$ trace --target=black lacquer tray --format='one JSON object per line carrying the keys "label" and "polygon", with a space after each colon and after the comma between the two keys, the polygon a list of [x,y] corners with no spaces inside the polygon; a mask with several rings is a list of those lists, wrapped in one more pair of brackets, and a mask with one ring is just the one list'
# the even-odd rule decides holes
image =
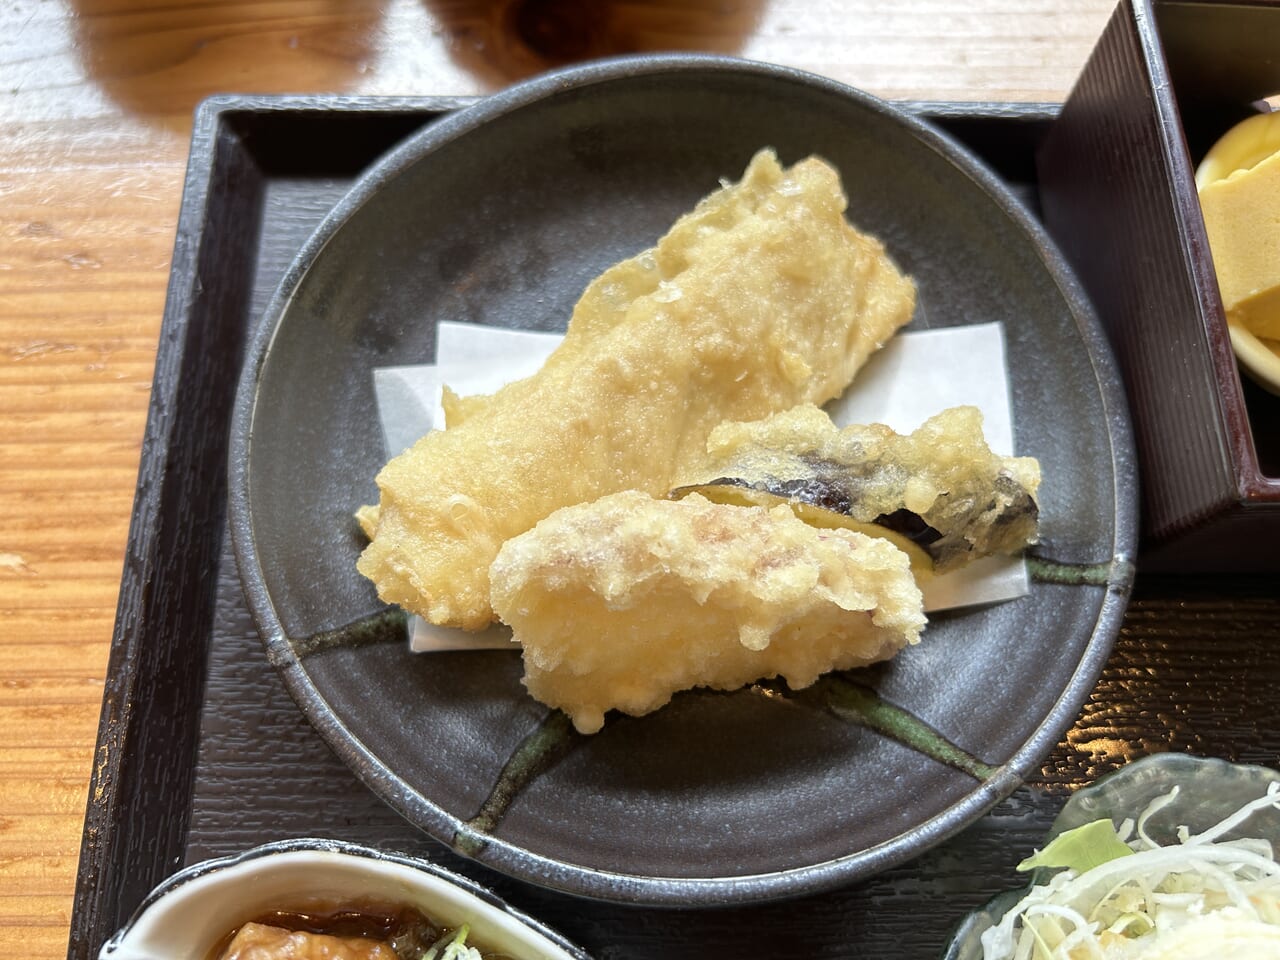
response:
{"label": "black lacquer tray", "polygon": [[[919,858],[852,887],[809,898],[760,906],[692,911],[626,907],[585,901],[508,879],[457,855],[410,826],[362,786],[310,728],[269,666],[244,603],[226,532],[225,465],[230,408],[244,345],[295,252],[360,171],[408,134],[460,103],[448,99],[286,98],[226,97],[208,101],[197,115],[102,716],[68,956],[89,958],[154,884],[181,865],[288,836],[331,836],[427,858],[474,877],[602,958],[939,956],[956,921],[993,893],[1018,883],[1011,867],[1041,838],[1069,790],[1137,755],[1172,748],[1275,765],[1280,735],[1280,604],[1267,581],[1141,579],[1111,662],[1076,726],[1045,764],[1036,783],[1021,788],[976,825]],[[977,151],[1036,211],[1035,150],[1054,118],[1054,108],[1034,105],[911,104]]]}

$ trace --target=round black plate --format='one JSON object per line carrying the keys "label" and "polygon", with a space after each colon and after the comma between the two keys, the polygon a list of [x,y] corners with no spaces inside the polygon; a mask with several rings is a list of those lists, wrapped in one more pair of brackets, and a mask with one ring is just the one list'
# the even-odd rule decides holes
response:
{"label": "round black plate", "polygon": [[[369,170],[305,246],[284,279],[249,358],[238,399],[231,466],[232,526],[246,593],[273,662],[310,721],[371,789],[422,829],[452,845],[487,801],[509,760],[547,714],[522,691],[518,655],[501,651],[412,655],[404,642],[377,642],[344,627],[381,609],[372,586],[354,570],[363,542],[351,512],[377,497],[373,478],[384,460],[371,380],[374,367],[432,361],[436,321],[451,320],[537,329],[562,329],[584,285],[607,266],[652,244],[678,216],[769,144],[787,164],[815,152],[841,169],[854,223],[879,235],[920,287],[914,329],[1000,321],[1007,339],[1017,450],[1042,462],[1042,537],[1032,593],[1014,602],[934,616],[921,645],[853,679],[893,707],[897,738],[839,717],[814,700],[789,702],[755,693],[689,693],[651,717],[618,719],[593,738],[573,738],[565,755],[518,791],[484,844],[461,847],[489,866],[526,880],[589,896],[646,903],[705,904],[767,899],[830,887],[897,864],[973,821],[1020,782],[1056,743],[1092,688],[1118,628],[1131,577],[1136,491],[1127,418],[1116,373],[1090,308],[1043,232],[982,166],[933,129],[858,91],[796,71],[716,57],[674,56],[613,60],[546,76],[490,97],[425,129]],[[976,761],[941,762],[919,744],[923,723]]]}

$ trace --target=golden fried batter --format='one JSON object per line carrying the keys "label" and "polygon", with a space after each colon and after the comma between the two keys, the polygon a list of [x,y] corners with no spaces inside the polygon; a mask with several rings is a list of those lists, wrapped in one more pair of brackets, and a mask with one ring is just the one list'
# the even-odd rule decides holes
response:
{"label": "golden fried batter", "polygon": [[674,692],[700,685],[729,691],[761,678],[781,676],[794,688],[806,687],[827,671],[857,667],[887,658],[917,639],[925,622],[921,595],[904,554],[888,542],[846,530],[820,530],[799,521],[785,505],[771,510],[715,504],[695,494],[679,501],[657,500],[636,491],[625,491],[591,503],[561,509],[503,546],[490,570],[494,608],[523,647],[526,687],[537,700],[566,711],[582,733],[596,732],[610,708],[640,716],[666,704]]}
{"label": "golden fried batter", "polygon": [[218,956],[218,960],[398,960],[398,955],[390,945],[371,938],[345,937],[291,930],[251,921],[243,925],[232,940]]}
{"label": "golden fried batter", "polygon": [[450,428],[428,434],[379,473],[380,505],[361,512],[361,524],[372,537],[358,568],[377,584],[380,596],[440,624],[480,629],[492,621],[487,568],[503,543],[559,508],[628,488],[660,495],[704,457],[707,433],[725,418],[754,419],[802,402],[822,402],[841,393],[865,359],[911,317],[915,286],[893,266],[879,241],[855,231],[844,218],[845,199],[835,170],[813,157],[784,171],[769,150],[756,155],[739,184],[716,191],[678,221],[656,247],[609,269],[589,285],[574,311],[564,341],[536,376],[509,385],[488,398],[453,401]]}
{"label": "golden fried batter", "polygon": [[962,405],[939,412],[909,435],[900,435],[881,423],[837,428],[824,411],[812,405],[802,405],[756,422],[726,422],[713,430],[708,440],[709,462],[671,493],[676,497],[694,491],[718,502],[769,505],[780,500],[792,503],[802,518],[828,527],[843,519],[887,531],[897,541],[904,537],[930,557],[932,571],[945,572],[984,555],[1019,552],[1037,539],[1039,470],[1035,458],[997,456],[986,446],[981,410]]}

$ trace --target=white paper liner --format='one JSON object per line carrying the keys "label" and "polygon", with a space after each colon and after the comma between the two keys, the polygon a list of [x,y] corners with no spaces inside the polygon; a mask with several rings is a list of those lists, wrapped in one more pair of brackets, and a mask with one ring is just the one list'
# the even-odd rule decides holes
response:
{"label": "white paper liner", "polygon": [[[836,425],[880,422],[900,433],[909,433],[931,416],[951,406],[974,405],[984,413],[984,435],[993,453],[1013,455],[1013,430],[1002,325],[996,322],[962,327],[900,333],[868,361],[848,391],[826,406]],[[437,364],[393,367],[375,370],[375,390],[388,456],[399,454],[431,429],[444,427],[440,399],[443,383],[462,396],[492,393],[506,383],[534,374],[560,341],[561,335],[446,322],[437,329]],[[1030,590],[1025,561],[1020,557],[988,557],[923,584],[926,611],[1000,602],[1024,595]],[[411,648],[416,651],[515,648],[508,629],[498,625],[478,634],[434,625],[414,616],[411,626]]]}

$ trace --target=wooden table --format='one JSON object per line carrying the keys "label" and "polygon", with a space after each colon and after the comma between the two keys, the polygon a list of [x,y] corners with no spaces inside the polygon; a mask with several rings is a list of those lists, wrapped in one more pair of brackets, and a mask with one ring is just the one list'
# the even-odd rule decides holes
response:
{"label": "wooden table", "polygon": [[[552,65],[614,52],[676,48],[729,53],[806,68],[893,99],[1061,101],[1114,7],[1111,0],[946,3],[915,0],[889,7],[869,0],[524,0],[243,0],[236,2],[85,0],[13,0],[0,11],[0,572],[0,953],[36,959],[64,955],[96,729],[194,106],[215,92],[337,92],[371,94],[474,94],[490,91]],[[1224,614],[1216,602],[1156,589],[1127,628],[1132,636],[1190,609],[1190,616],[1226,623],[1223,641],[1274,626],[1275,606],[1258,599]],[[1115,750],[1126,720],[1087,712],[1073,735]],[[1174,738],[1208,751],[1230,749],[1173,724]],[[1110,676],[1113,683],[1142,683],[1137,664]]]}

